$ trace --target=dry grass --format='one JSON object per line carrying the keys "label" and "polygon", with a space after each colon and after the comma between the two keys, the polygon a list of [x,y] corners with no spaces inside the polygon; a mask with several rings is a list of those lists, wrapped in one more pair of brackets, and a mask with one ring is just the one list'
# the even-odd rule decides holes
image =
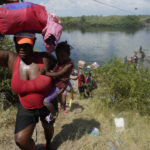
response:
{"label": "dry grass", "polygon": [[[105,143],[107,143],[108,146],[110,142],[111,142],[116,149],[123,150],[150,150],[150,120],[149,116],[141,116],[141,115],[137,113],[132,111],[128,112],[114,113],[114,111],[109,108],[108,108],[101,103],[101,100],[97,101],[96,99],[94,103],[93,101],[90,106],[92,111],[94,107],[95,109],[95,111],[93,111],[93,116],[95,116],[95,119],[101,124],[101,128],[100,130],[103,141],[101,140],[99,147],[102,147],[102,149],[106,149],[101,146]],[[114,120],[114,118],[118,118],[120,117],[124,118],[125,126],[124,125],[124,130],[120,131],[120,130],[116,128]],[[98,146],[97,149],[98,150]]]}
{"label": "dry grass", "polygon": [[12,107],[10,107],[10,108],[4,111],[1,111],[0,124],[0,148],[1,150],[3,146],[3,150],[6,144],[7,144],[11,146],[14,142],[13,140],[14,138],[14,127],[16,115],[16,108]]}
{"label": "dry grass", "polygon": [[[89,99],[79,100],[75,99],[73,102],[72,108],[68,114],[64,114],[61,110],[55,124],[55,134],[53,139],[53,143],[57,148],[59,150],[112,150],[111,144],[118,150],[150,150],[150,124],[149,117],[140,116],[140,115],[134,112],[113,113],[113,111],[104,106],[101,102],[93,99]],[[19,150],[15,145],[13,138],[14,123],[16,111],[17,110],[11,107],[11,110],[7,110],[1,113],[0,126],[1,126],[0,131],[0,149],[6,150],[11,148],[13,150]],[[37,139],[38,150],[43,150],[41,144],[45,143],[43,132],[41,125],[42,124],[38,124],[37,127],[38,134]],[[123,117],[125,122],[125,128],[123,131],[117,132],[114,122],[114,117]],[[96,127],[100,129],[100,136],[93,136],[88,133],[91,128]],[[35,140],[35,132],[33,137]]]}

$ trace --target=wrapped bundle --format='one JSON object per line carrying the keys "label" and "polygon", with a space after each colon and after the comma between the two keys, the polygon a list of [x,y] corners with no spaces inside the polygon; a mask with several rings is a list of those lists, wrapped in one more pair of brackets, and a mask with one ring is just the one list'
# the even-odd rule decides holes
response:
{"label": "wrapped bundle", "polygon": [[[57,42],[60,38],[62,31],[62,27],[58,18],[54,15],[47,12],[44,6],[28,2],[23,2],[21,3],[11,3],[6,5],[2,5],[0,8],[0,34],[4,35],[5,34],[16,34],[22,32],[38,33],[42,33],[45,46],[48,52],[49,52],[53,51],[54,47],[52,43],[49,41],[55,40],[56,45],[57,43]],[[51,39],[51,36],[56,37]]]}
{"label": "wrapped bundle", "polygon": [[43,29],[46,25],[47,21],[47,13],[44,6],[28,2],[24,2],[26,3],[13,3],[5,5],[2,5],[0,8],[0,33],[3,34],[15,34],[19,32],[26,32],[41,33]]}

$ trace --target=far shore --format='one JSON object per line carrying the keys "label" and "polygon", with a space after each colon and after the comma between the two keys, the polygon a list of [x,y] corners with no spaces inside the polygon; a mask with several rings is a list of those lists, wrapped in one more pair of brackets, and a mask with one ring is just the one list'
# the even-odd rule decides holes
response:
{"label": "far shore", "polygon": [[76,28],[80,29],[89,28],[96,28],[94,29],[101,28],[105,28],[128,29],[126,28],[137,29],[143,27],[150,26],[150,16],[148,15],[138,15],[140,16],[133,15],[129,15],[127,16],[90,16],[72,17],[60,17],[61,22],[65,30],[66,29],[72,29]]}

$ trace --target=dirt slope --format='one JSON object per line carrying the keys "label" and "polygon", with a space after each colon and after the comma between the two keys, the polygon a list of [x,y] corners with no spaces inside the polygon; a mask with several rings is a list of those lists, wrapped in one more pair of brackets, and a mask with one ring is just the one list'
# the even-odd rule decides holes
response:
{"label": "dirt slope", "polygon": [[[99,126],[99,123],[92,119],[90,119],[89,114],[85,113],[88,108],[88,101],[90,100],[73,100],[72,107],[70,110],[68,107],[69,112],[68,114],[64,114],[62,110],[61,112],[60,110],[59,115],[54,126],[55,126],[55,132],[53,140],[53,144],[56,146],[57,150],[72,150],[85,149],[87,150],[88,148],[87,144],[83,145],[85,144],[80,143],[80,141],[81,138],[85,138],[84,137],[88,132],[91,127],[95,126]],[[7,149],[15,150],[19,150],[17,146],[15,144],[13,137],[14,136],[13,133],[14,127],[10,128],[6,129],[8,130],[4,130],[4,133],[0,133],[6,136],[5,140],[1,143],[0,144],[0,150],[9,150]],[[36,144],[38,148],[38,150],[44,150],[43,147],[44,142],[45,144],[45,140],[43,132],[43,128],[42,128],[40,123],[38,123],[35,131],[33,135],[33,139],[36,140],[36,137],[37,137],[37,140]],[[82,145],[82,149],[80,145],[81,144]],[[81,140],[84,141],[84,140],[85,139]],[[37,136],[36,135],[36,134],[37,132]]]}

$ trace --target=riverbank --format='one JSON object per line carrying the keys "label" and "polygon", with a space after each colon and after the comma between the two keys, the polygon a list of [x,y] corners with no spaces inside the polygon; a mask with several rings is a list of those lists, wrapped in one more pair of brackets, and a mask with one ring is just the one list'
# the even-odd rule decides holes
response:
{"label": "riverbank", "polygon": [[79,28],[77,29],[96,28],[118,28],[122,29],[130,28],[134,30],[137,28],[143,27],[145,26],[149,26],[150,22],[150,16],[146,15],[145,16],[143,15],[138,16],[134,15],[130,15],[128,16],[105,16],[107,17],[99,16],[90,16],[72,17],[60,17],[61,22],[65,30],[66,29],[72,29]]}

